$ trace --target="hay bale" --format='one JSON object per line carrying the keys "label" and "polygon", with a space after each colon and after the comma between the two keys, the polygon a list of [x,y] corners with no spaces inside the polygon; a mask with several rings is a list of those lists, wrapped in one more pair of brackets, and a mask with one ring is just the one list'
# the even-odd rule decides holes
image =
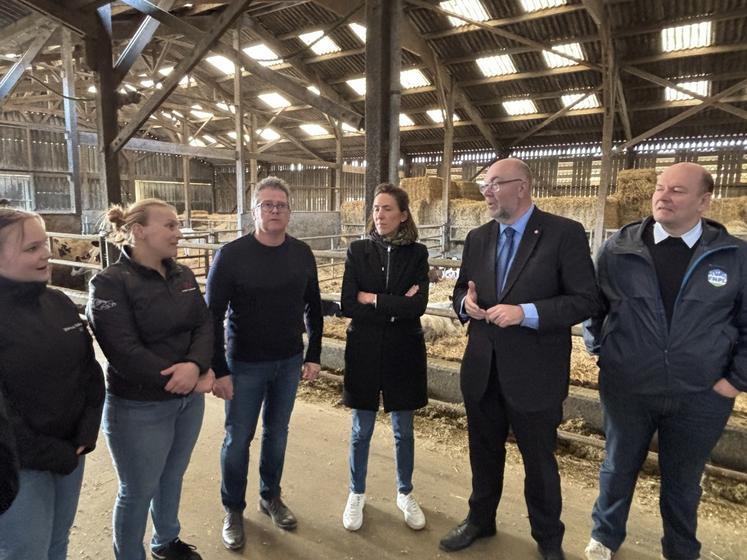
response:
{"label": "hay bale", "polygon": [[747,222],[736,220],[731,221],[724,225],[730,234],[734,234],[741,235],[747,234]]}
{"label": "hay bale", "polygon": [[[543,197],[535,199],[536,205],[544,211],[552,213],[572,219],[582,223],[586,230],[593,230],[596,224],[596,209],[597,199],[594,197]],[[605,205],[604,224],[606,228],[615,228],[619,227],[619,201],[612,197],[608,197]]]}
{"label": "hay bale", "polygon": [[724,224],[732,222],[747,222],[747,196],[732,197],[712,199],[709,209],[705,216]]}
{"label": "hay bale", "polygon": [[403,178],[400,182],[400,187],[407,191],[412,204],[415,200],[424,200],[428,202],[442,199],[443,193],[443,182],[441,178],[432,176],[420,176],[422,177]]}
{"label": "hay bale", "polygon": [[340,205],[341,223],[351,225],[364,223],[365,201],[359,200],[354,201],[348,201],[344,202]]}
{"label": "hay bale", "polygon": [[477,201],[483,201],[484,198],[479,189],[479,184],[474,182],[466,181],[458,181],[451,183],[456,185],[458,194],[455,196],[450,194],[451,198],[459,198]]}
{"label": "hay bale", "polygon": [[622,225],[639,220],[643,217],[651,214],[651,200],[657,180],[655,169],[629,169],[618,171],[616,191],[612,198],[618,201],[619,207],[619,223]]}

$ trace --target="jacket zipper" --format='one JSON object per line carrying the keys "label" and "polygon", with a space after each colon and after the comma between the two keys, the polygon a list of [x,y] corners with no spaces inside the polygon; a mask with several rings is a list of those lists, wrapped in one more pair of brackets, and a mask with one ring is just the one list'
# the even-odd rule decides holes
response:
{"label": "jacket zipper", "polygon": [[385,289],[388,290],[389,281],[390,273],[390,261],[391,249],[391,245],[387,245],[387,261],[386,272],[385,285]]}

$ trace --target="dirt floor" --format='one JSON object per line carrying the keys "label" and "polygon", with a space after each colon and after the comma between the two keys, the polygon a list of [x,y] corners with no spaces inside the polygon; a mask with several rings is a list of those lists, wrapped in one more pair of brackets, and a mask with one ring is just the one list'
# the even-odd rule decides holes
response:
{"label": "dirt floor", "polygon": [[[455,407],[429,406],[417,418],[415,492],[429,520],[426,529],[416,534],[406,527],[396,507],[390,426],[383,416],[377,428],[371,450],[365,523],[358,533],[349,533],[341,527],[341,515],[347,494],[347,449],[350,420],[348,411],[339,404],[339,382],[322,379],[315,384],[302,386],[291,425],[283,486],[285,499],[299,517],[299,528],[291,534],[277,530],[255,507],[257,459],[252,447],[248,500],[250,504],[245,513],[247,544],[242,552],[225,551],[220,540],[222,513],[219,497],[219,453],[223,432],[223,402],[208,396],[203,428],[186,477],[181,507],[182,539],[197,546],[205,560],[233,558],[327,560],[431,558],[518,560],[538,558],[531,540],[522,493],[523,473],[516,447],[510,444],[504,495],[499,511],[498,536],[479,541],[468,550],[451,555],[438,550],[438,540],[465,516],[470,482],[464,419]],[[79,511],[71,538],[70,559],[111,558],[111,511],[118,483],[102,436],[96,451],[89,457]],[[565,500],[564,517],[567,528],[565,547],[569,559],[580,560],[590,527],[589,513],[594,500],[599,457],[592,452],[586,460],[562,451],[560,455]],[[707,491],[701,508],[700,537],[704,544],[703,560],[738,560],[747,558],[747,507],[712,498]],[[655,476],[642,476],[628,526],[629,538],[615,559],[624,560],[651,560],[659,558],[660,521],[656,499],[658,484]]]}

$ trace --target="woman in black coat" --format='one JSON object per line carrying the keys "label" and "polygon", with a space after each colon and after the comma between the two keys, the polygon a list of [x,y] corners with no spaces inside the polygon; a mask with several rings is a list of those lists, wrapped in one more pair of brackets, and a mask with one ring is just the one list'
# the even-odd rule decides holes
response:
{"label": "woman in black coat", "polygon": [[64,560],[67,555],[69,532],[75,517],[84,469],[84,455],[93,450],[97,439],[104,398],[104,379],[94,354],[91,337],[73,302],[61,292],[47,287],[50,274],[50,253],[43,220],[37,214],[9,208],[0,208],[0,392],[5,401],[8,425],[2,429],[3,471],[9,466],[11,477],[19,466],[17,495],[0,519],[0,557],[4,560]]}
{"label": "woman in black coat", "polygon": [[381,396],[385,412],[390,412],[394,435],[398,493],[396,502],[410,528],[418,530],[425,526],[425,517],[412,493],[412,476],[414,461],[413,411],[427,405],[426,351],[420,317],[424,314],[428,299],[428,251],[424,245],[416,242],[418,233],[409,209],[409,197],[403,189],[383,183],[376,190],[368,239],[351,242],[346,259],[341,301],[343,314],[352,319],[348,328],[345,356],[344,403],[352,409],[352,429],[349,458],[350,466],[350,492],[343,516],[343,527],[354,532],[362,526],[369,447]]}

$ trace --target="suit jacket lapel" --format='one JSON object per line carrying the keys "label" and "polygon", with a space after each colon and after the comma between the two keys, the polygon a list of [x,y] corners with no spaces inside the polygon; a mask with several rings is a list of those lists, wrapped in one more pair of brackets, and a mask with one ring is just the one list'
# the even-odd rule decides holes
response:
{"label": "suit jacket lapel", "polygon": [[537,244],[542,233],[542,213],[539,209],[535,207],[523,233],[520,244],[508,274],[504,288],[498,298],[498,304],[505,298],[521,273]]}

